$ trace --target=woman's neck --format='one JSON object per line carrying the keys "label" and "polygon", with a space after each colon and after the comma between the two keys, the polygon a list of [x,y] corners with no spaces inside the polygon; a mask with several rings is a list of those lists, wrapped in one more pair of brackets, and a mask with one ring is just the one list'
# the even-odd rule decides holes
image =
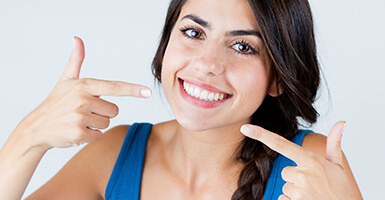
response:
{"label": "woman's neck", "polygon": [[236,182],[240,168],[242,164],[238,162],[237,155],[237,149],[244,137],[240,132],[240,127],[245,123],[240,123],[229,126],[205,131],[196,132],[188,130],[177,124],[172,137],[165,152],[167,161],[174,172],[179,177],[187,184],[191,187],[197,187],[206,186],[210,183],[214,184],[218,181],[222,181],[225,179],[232,179],[232,181]]}

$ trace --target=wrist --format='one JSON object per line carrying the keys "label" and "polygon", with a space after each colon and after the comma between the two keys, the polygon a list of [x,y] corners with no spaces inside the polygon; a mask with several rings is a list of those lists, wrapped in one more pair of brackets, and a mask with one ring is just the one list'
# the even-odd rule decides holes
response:
{"label": "wrist", "polygon": [[50,148],[42,144],[37,139],[39,138],[34,134],[33,134],[30,130],[19,127],[17,127],[10,137],[6,143],[3,148],[6,151],[15,158],[19,158],[27,154],[31,153],[35,155],[38,155],[42,157]]}

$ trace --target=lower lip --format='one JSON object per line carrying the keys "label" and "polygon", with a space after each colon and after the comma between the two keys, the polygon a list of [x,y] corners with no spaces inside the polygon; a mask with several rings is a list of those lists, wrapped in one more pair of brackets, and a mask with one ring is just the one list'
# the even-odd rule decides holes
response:
{"label": "lower lip", "polygon": [[183,81],[181,80],[179,80],[180,90],[181,95],[184,100],[193,105],[203,108],[212,108],[220,106],[222,104],[231,98],[231,97],[222,100],[214,101],[206,101],[198,99],[187,94],[183,87]]}

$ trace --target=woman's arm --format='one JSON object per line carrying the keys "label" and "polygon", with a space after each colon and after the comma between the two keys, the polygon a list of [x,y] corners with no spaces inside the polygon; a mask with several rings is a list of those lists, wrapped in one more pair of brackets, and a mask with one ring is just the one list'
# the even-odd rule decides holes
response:
{"label": "woman's arm", "polygon": [[92,79],[79,79],[79,75],[82,63],[84,59],[84,45],[80,38],[75,37],[73,50],[66,68],[58,83],[48,97],[19,124],[6,143],[0,152],[0,199],[20,199],[32,175],[45,152],[54,147],[63,148],[99,141],[103,135],[99,129],[104,129],[109,126],[110,120],[118,114],[118,106],[99,98],[101,95],[114,96],[150,97],[151,91],[146,87],[123,82]]}
{"label": "woman's arm", "polygon": [[7,200],[12,200],[21,198],[36,168],[41,159],[46,151],[30,144],[32,140],[33,142],[33,138],[22,137],[20,133],[16,130],[11,136],[0,151],[0,199]]}
{"label": "woman's arm", "polygon": [[129,126],[118,126],[107,131],[99,142],[89,144],[80,151],[49,181],[25,200],[57,200],[61,199],[65,200],[72,199],[84,199],[91,200],[104,199],[104,193],[109,179],[118,156],[120,149]]}

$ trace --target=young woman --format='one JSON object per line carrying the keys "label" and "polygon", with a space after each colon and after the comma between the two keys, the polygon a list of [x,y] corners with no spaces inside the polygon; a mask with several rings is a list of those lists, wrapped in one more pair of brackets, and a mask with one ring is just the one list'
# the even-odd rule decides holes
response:
{"label": "young woman", "polygon": [[90,142],[60,172],[27,199],[243,199],[363,199],[340,147],[342,132],[345,122],[338,122],[331,130],[328,137],[298,129],[297,116],[312,124],[316,121],[317,113],[312,105],[319,85],[319,69],[314,38],[312,16],[307,0],[225,0],[172,0],[168,11],[161,41],[153,62],[153,71],[157,80],[161,83],[176,120],[153,125],[146,123],[115,127],[103,134],[98,130],[108,127],[110,119],[118,114],[117,106],[98,98],[103,95],[149,97],[152,93],[147,87],[128,83],[78,78],[84,55],[83,41],[75,37],[73,50],[67,66],[61,78],[47,99],[25,118],[17,127],[0,152],[0,199],[20,199],[38,163],[48,150],[55,147],[62,148]]}

